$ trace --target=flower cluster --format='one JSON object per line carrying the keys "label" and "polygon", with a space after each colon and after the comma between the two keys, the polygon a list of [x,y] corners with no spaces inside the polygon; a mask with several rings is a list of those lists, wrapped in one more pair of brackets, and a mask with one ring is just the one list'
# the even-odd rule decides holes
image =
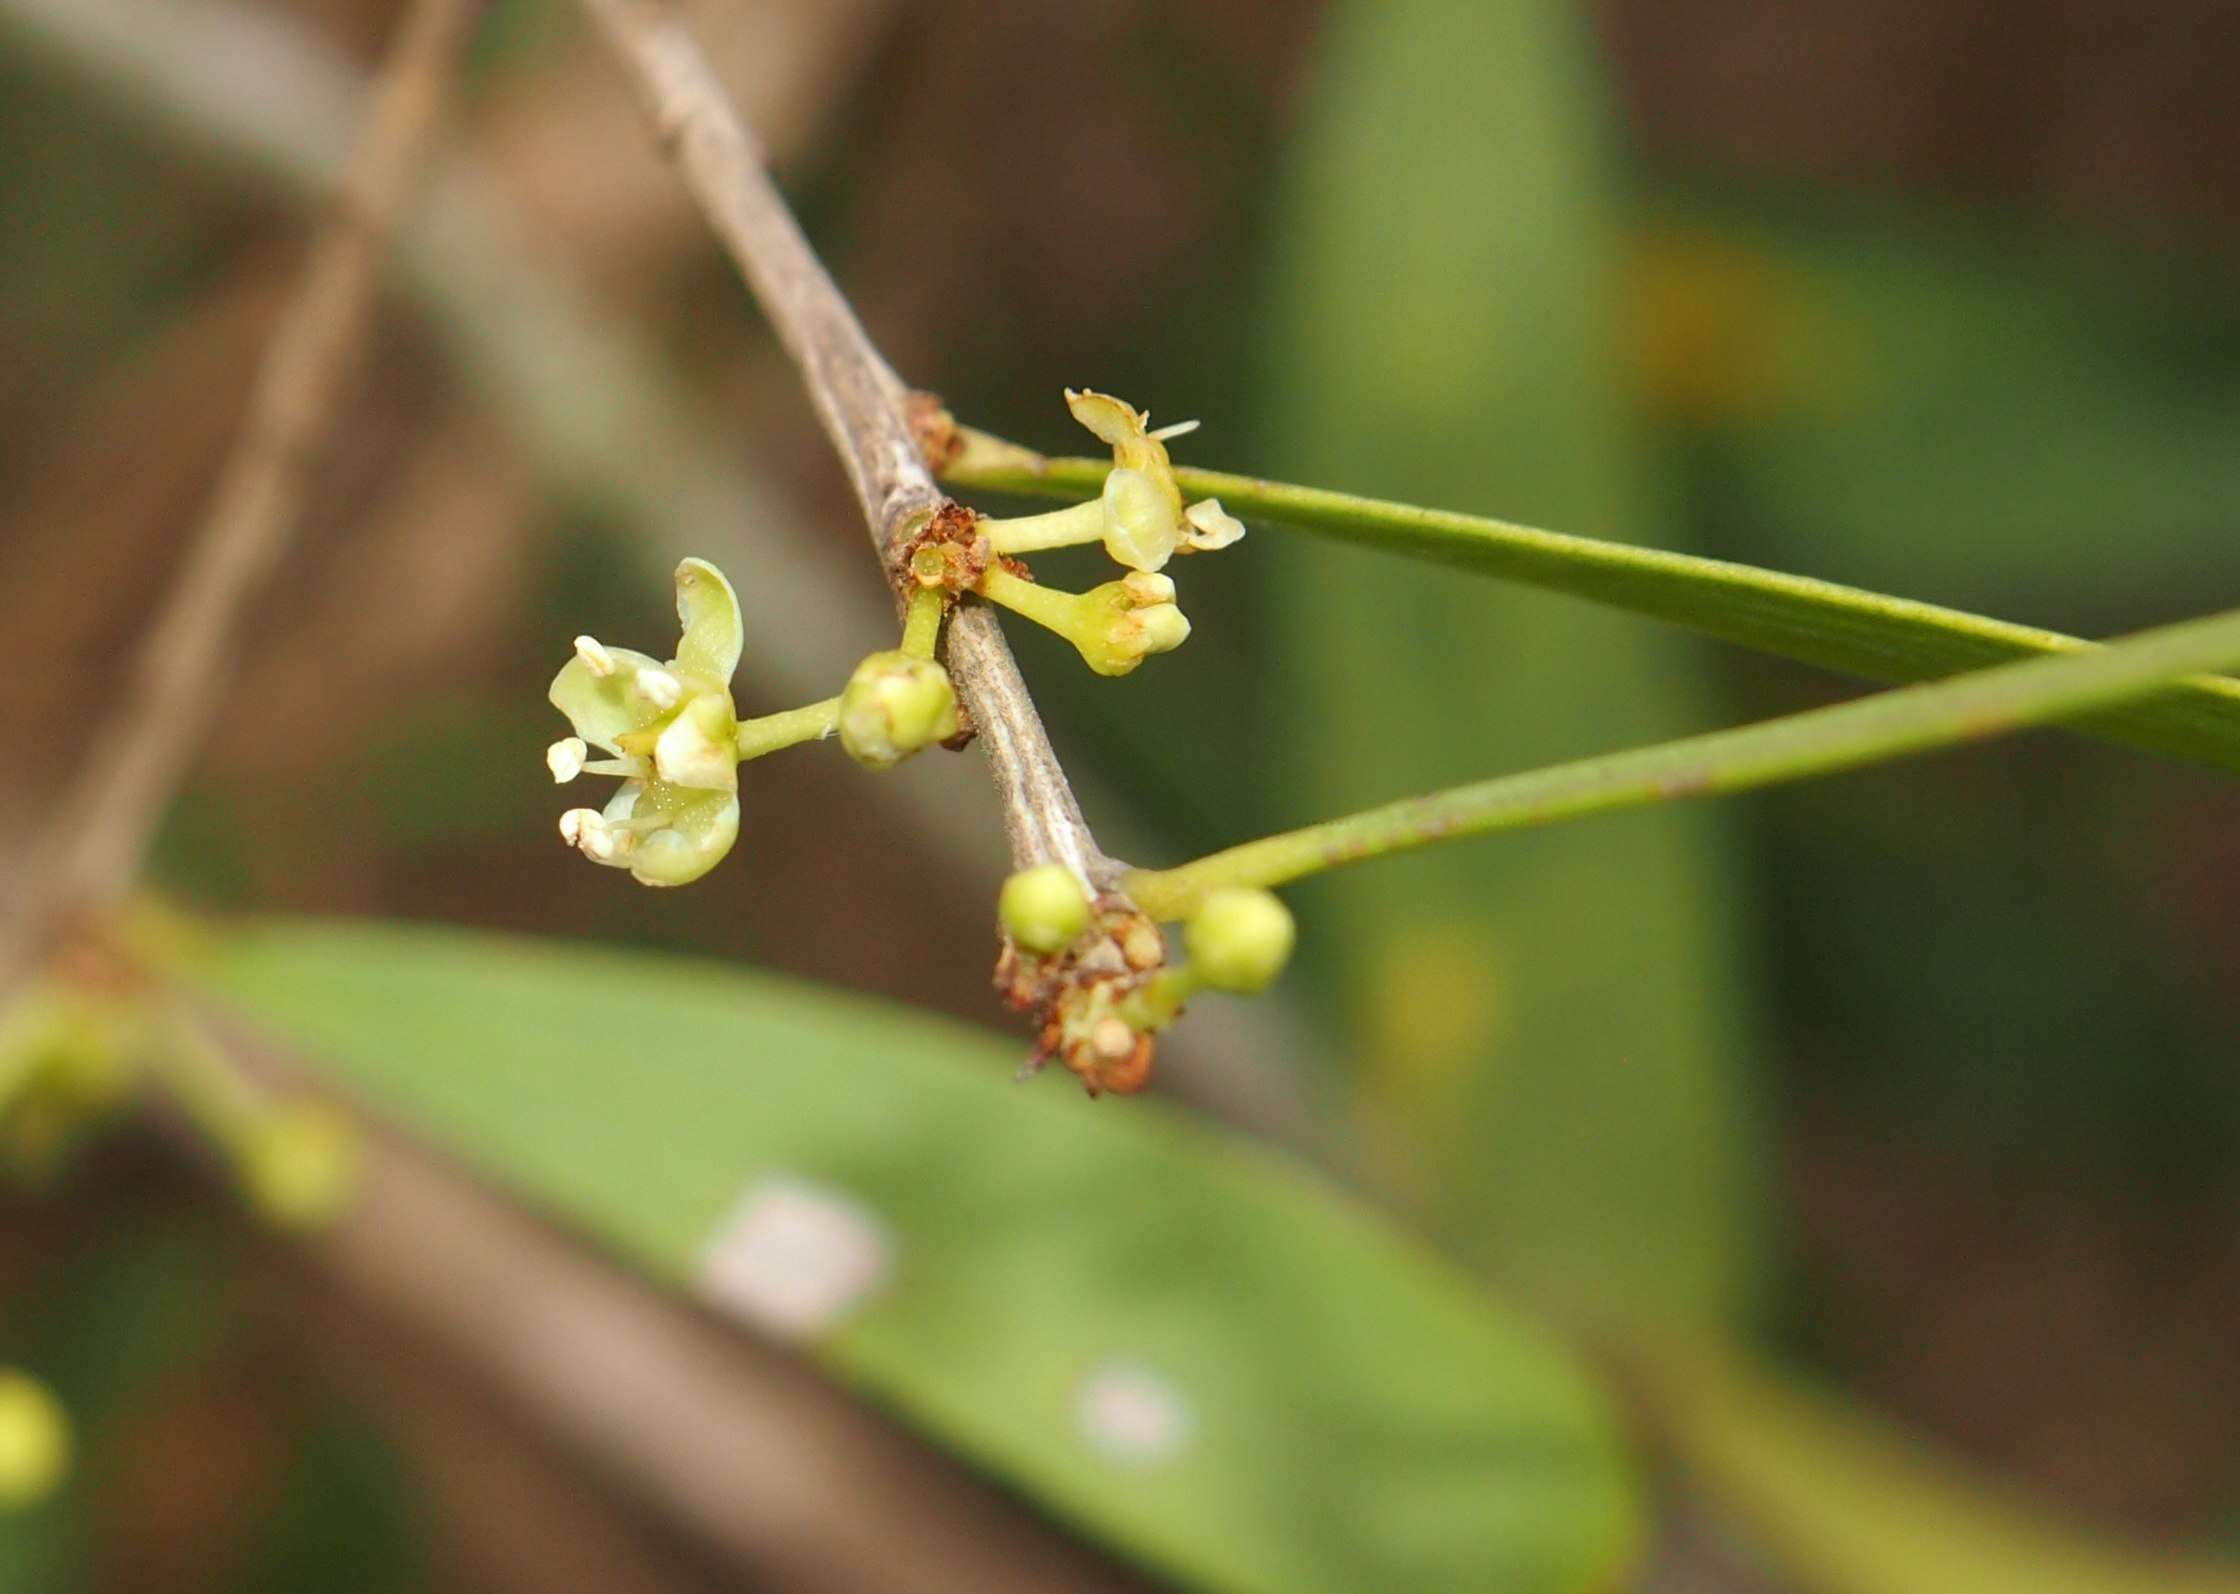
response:
{"label": "flower cluster", "polygon": [[[1015,518],[979,518],[976,527],[998,559],[988,564],[973,591],[1065,637],[1098,674],[1125,675],[1151,654],[1173,650],[1191,634],[1170,579],[1160,573],[1176,555],[1219,550],[1241,539],[1246,529],[1212,497],[1186,504],[1166,447],[1167,441],[1197,428],[1193,420],[1153,431],[1148,414],[1117,398],[1098,392],[1067,390],[1064,397],[1073,417],[1112,449],[1114,463],[1097,498],[1065,509]],[[1080,595],[1040,588],[1012,566],[1023,555],[1055,548],[1097,543],[1131,574]]]}
{"label": "flower cluster", "polygon": [[[548,693],[574,732],[546,750],[547,767],[563,785],[588,772],[622,781],[604,806],[571,808],[559,819],[562,837],[593,862],[625,870],[647,886],[681,886],[707,873],[734,845],[740,824],[738,764],[790,745],[835,736],[859,765],[878,772],[960,734],[961,718],[951,678],[934,654],[949,605],[970,596],[1001,606],[1066,638],[1098,674],[1126,675],[1150,655],[1177,649],[1191,634],[1166,568],[1177,556],[1228,548],[1246,531],[1213,497],[1187,502],[1165,445],[1196,422],[1152,430],[1149,415],[1108,394],[1067,390],[1072,417],[1112,449],[1113,462],[1095,499],[1045,514],[999,520],[948,502],[917,531],[906,564],[912,595],[900,646],[865,656],[837,696],[762,719],[739,719],[729,685],[742,651],[741,605],[728,580],[708,562],[687,558],[675,573],[680,639],[666,662],[582,636]],[[1066,865],[1046,864],[1011,877],[998,906],[1006,937],[998,984],[1041,1021],[1037,1059],[1059,1056],[1093,1094],[1141,1090],[1149,1076],[1154,1038],[1201,989],[1252,993],[1273,979],[1292,949],[1291,916],[1266,892],[1213,893],[1184,927],[1185,961],[1171,962],[1160,928],[1117,896],[1099,897]],[[1125,574],[1080,594],[1038,584],[1021,557],[1050,549],[1099,544]],[[287,1161],[275,1158],[270,1184],[292,1190]]]}
{"label": "flower cluster", "polygon": [[[622,781],[603,806],[570,808],[559,819],[561,837],[594,863],[625,870],[646,886],[680,886],[706,875],[733,847],[739,830],[738,764],[780,748],[834,735],[863,767],[882,771],[960,731],[953,684],[933,652],[947,604],[968,591],[1065,636],[1099,674],[1125,675],[1149,655],[1178,648],[1191,632],[1163,568],[1176,555],[1229,547],[1246,530],[1212,498],[1186,504],[1165,444],[1197,423],[1151,430],[1148,415],[1105,393],[1066,391],[1073,417],[1112,448],[1114,464],[1097,499],[1050,514],[1000,521],[950,507],[962,532],[923,548],[912,570],[918,584],[901,647],[869,655],[835,698],[761,719],[740,720],[729,687],[742,651],[743,625],[738,596],[720,571],[702,559],[685,559],[674,573],[681,639],[667,661],[583,636],[549,688],[550,701],[568,718],[574,733],[547,748],[546,766],[562,785],[588,773]],[[1129,573],[1082,594],[1062,592],[1037,584],[1017,557],[1032,551],[1097,542]]]}
{"label": "flower cluster", "polygon": [[1053,862],[1010,875],[998,898],[998,916],[1008,942],[997,983],[1012,1006],[1034,1012],[1040,1021],[1036,1064],[1055,1056],[1095,1095],[1134,1093],[1148,1084],[1156,1035],[1178,1018],[1186,1002],[1204,990],[1252,996],[1273,983],[1294,950],[1295,926],[1289,910],[1271,892],[1251,887],[1209,891],[1183,923],[1183,959],[1171,961],[1159,928],[1118,897],[1096,897],[1072,870]]}

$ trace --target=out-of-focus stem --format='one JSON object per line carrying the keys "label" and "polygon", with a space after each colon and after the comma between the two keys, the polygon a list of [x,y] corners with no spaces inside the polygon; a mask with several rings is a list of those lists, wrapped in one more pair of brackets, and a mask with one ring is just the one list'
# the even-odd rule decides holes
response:
{"label": "out-of-focus stem", "polygon": [[215,716],[234,666],[238,624],[277,564],[297,524],[308,477],[365,339],[382,248],[435,140],[480,0],[414,0],[400,25],[339,190],[259,366],[245,423],[182,569],[138,656],[126,693],[30,846],[24,888],[0,933],[0,996],[17,984],[51,938],[74,918],[109,906],[127,889],[158,821]]}

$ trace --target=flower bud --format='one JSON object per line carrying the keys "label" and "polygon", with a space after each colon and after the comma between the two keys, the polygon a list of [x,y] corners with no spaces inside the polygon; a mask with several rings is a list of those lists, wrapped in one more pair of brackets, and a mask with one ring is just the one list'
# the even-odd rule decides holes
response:
{"label": "flower bud", "polygon": [[7,1108],[11,1091],[17,1100],[32,1097],[66,1123],[93,1117],[121,1102],[129,1092],[134,1074],[128,1053],[134,1036],[132,1012],[125,1004],[60,984],[38,986],[0,1019],[0,1112]]}
{"label": "flower bud", "polygon": [[1137,572],[1082,594],[1082,608],[1087,619],[1075,641],[1080,652],[1093,670],[1104,675],[1128,674],[1148,655],[1174,650],[1190,635],[1190,624],[1174,601],[1174,587],[1170,578],[1155,573]]}
{"label": "flower bud", "polygon": [[279,1103],[248,1127],[240,1151],[240,1172],[247,1195],[258,1212],[275,1225],[297,1231],[318,1230],[340,1217],[358,1192],[363,1177],[363,1149],[356,1129],[343,1114],[321,1103],[303,1100]]}
{"label": "flower bud", "polygon": [[27,1508],[45,1499],[59,1486],[69,1467],[73,1445],[70,1423],[61,1406],[43,1384],[14,1369],[0,1369],[0,1510]]}
{"label": "flower bud", "polygon": [[999,919],[1006,933],[1023,950],[1046,956],[1070,945],[1087,930],[1090,920],[1090,902],[1085,888],[1071,870],[1059,863],[1049,863],[1014,873],[1004,882],[999,899]]}
{"label": "flower bud", "polygon": [[954,689],[946,670],[937,662],[892,650],[869,655],[858,665],[842,695],[838,712],[837,733],[849,755],[866,768],[885,771],[925,747],[955,736],[959,725]]}
{"label": "flower bud", "polygon": [[1254,888],[1225,888],[1210,892],[1184,927],[1184,942],[1194,970],[1208,988],[1239,994],[1255,994],[1269,985],[1287,962],[1295,941],[1295,923],[1288,909],[1270,892]]}

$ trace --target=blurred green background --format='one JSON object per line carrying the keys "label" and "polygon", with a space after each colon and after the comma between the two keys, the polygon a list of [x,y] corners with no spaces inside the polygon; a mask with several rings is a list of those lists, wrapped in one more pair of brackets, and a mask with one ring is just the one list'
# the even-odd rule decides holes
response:
{"label": "blurred green background", "polygon": [[[474,1027],[498,953],[293,932],[221,954],[213,984],[324,1057],[361,1099],[660,1280],[691,1277],[694,1247],[741,1170],[806,1167],[874,1193],[950,1295],[914,1293],[820,1348],[824,1365],[1025,1510],[1001,1532],[1075,1536],[1100,1574],[1188,1586],[1847,1590],[2233,1587],[2210,1558],[2240,1553],[2240,792],[2206,772],[2046,734],[1716,806],[1498,837],[1361,869],[1293,892],[1300,956],[1267,1003],[1191,1016],[1169,1062],[1169,1103],[1079,1102],[1056,1080],[1005,1082],[1021,1047],[987,992],[988,905],[1004,864],[976,758],[923,760],[879,783],[813,750],[754,767],[739,849],[683,894],[584,869],[554,844],[543,696],[568,637],[584,631],[656,649],[668,634],[665,570],[686,552],[730,570],[749,614],[743,709],[800,700],[883,641],[884,598],[791,370],[640,129],[618,73],[557,0],[497,0],[477,52],[452,163],[402,253],[382,332],[241,685],[163,836],[158,881],[219,915],[318,913],[443,923],[684,954],[895,999],[1007,1037],[877,1014],[775,986],[710,1009],[766,1050],[774,1095],[731,1077],[761,1063],[617,1017],[666,974],[615,975],[613,1008],[537,1017],[609,966],[562,962],[524,980],[507,1024]],[[1740,559],[2089,635],[2225,607],[2240,584],[2240,28],[2219,1],[689,6],[808,226],[905,379],[969,421],[1054,453],[1082,442],[1060,389],[1093,386],[1202,418],[1187,461]],[[80,1166],[0,1200],[0,1356],[47,1377],[86,1439],[62,1500],[0,1527],[0,1589],[649,1589],[852,1586],[805,1558],[709,1542],[236,1218],[207,1180],[150,1135],[92,1147]],[[347,129],[395,9],[370,0],[0,0],[0,614],[17,658],[0,820],[19,830],[99,715],[231,434],[269,320],[300,253],[306,189]],[[1568,601],[1258,529],[1179,573],[1189,648],[1115,684],[1041,634],[1015,635],[1022,662],[1102,837],[1145,863],[1450,782],[1836,700],[1853,688]],[[1051,1341],[1129,1325],[1235,1397],[1189,1465],[1104,1477],[1042,1434],[1035,1367]],[[1252,1138],[1358,1198],[1295,1189]],[[1602,1450],[1597,1384],[1623,1414],[1625,1462]]]}

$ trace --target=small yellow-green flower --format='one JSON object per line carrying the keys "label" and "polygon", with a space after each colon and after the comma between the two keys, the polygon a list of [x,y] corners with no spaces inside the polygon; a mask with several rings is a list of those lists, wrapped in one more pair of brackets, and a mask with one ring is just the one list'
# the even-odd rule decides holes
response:
{"label": "small yellow-green flower", "polygon": [[1210,551],[1228,546],[1244,536],[1245,526],[1224,512],[1216,498],[1185,506],[1164,441],[1196,428],[1193,421],[1151,432],[1149,415],[1110,395],[1068,389],[1064,396],[1074,418],[1113,449],[1115,468],[1107,475],[1101,497],[1106,523],[1104,546],[1117,562],[1140,571],[1159,571],[1178,549]]}
{"label": "small yellow-green flower", "polygon": [[44,1384],[13,1368],[0,1367],[0,1510],[20,1510],[42,1502],[58,1488],[68,1472],[74,1447],[71,1424],[63,1409]]}
{"label": "small yellow-green flower", "polygon": [[[742,648],[742,624],[736,595],[720,571],[703,560],[687,559],[676,570],[677,606],[682,633],[675,656],[666,662],[579,636],[575,655],[556,676],[548,694],[576,731],[547,750],[547,766],[561,784],[583,773],[622,776],[624,782],[604,808],[572,808],[560,818],[561,836],[595,863],[626,869],[641,883],[658,886],[684,885],[707,872],[729,851],[737,836],[737,717],[728,687]],[[614,756],[590,761],[590,746]]]}
{"label": "small yellow-green flower", "polygon": [[238,1149],[240,1176],[249,1199],[259,1213],[276,1226],[310,1233],[329,1225],[345,1213],[363,1185],[366,1170],[364,1143],[348,1118],[334,1108],[310,1099],[280,1102],[246,1124]]}
{"label": "small yellow-green flower", "polygon": [[1186,506],[1164,443],[1195,428],[1195,421],[1151,431],[1147,414],[1108,394],[1067,389],[1065,399],[1073,417],[1113,449],[1114,462],[1098,500],[1045,514],[982,522],[982,528],[999,554],[1015,555],[1100,540],[1113,560],[1136,571],[1157,572],[1178,552],[1210,551],[1229,546],[1243,536],[1246,528],[1211,498]]}

